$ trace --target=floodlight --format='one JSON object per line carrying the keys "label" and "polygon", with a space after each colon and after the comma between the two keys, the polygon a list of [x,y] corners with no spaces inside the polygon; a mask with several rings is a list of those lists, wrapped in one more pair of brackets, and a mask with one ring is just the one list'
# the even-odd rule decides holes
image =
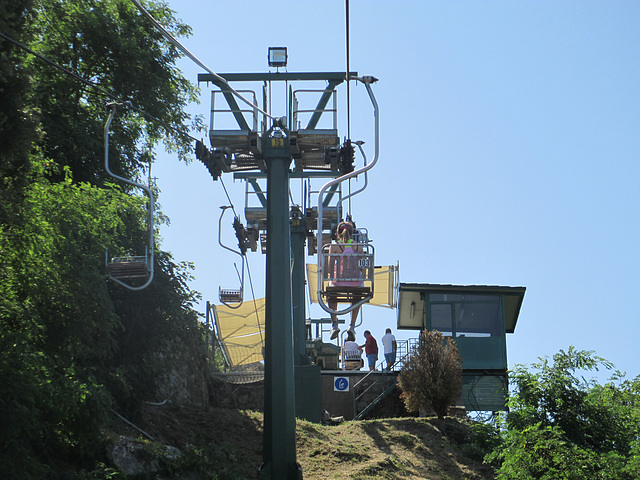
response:
{"label": "floodlight", "polygon": [[268,47],[268,58],[269,66],[276,67],[283,67],[287,65],[287,47]]}

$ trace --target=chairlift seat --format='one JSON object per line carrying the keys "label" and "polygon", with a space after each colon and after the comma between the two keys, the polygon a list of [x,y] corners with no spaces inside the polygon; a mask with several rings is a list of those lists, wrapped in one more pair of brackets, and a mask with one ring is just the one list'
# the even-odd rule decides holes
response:
{"label": "chairlift seat", "polygon": [[240,303],[243,301],[242,296],[242,291],[234,289],[222,289],[222,287],[219,291],[219,296],[220,302],[225,303]]}
{"label": "chairlift seat", "polygon": [[114,257],[107,265],[107,270],[110,276],[117,279],[122,279],[145,278],[149,276],[149,271],[147,263],[147,258],[144,256],[129,256],[127,257]]}
{"label": "chairlift seat", "polygon": [[328,300],[338,303],[351,303],[355,301],[362,301],[367,302],[373,297],[374,285],[373,281],[374,271],[374,261],[373,246],[369,244],[350,244],[361,248],[363,252],[355,253],[329,253],[331,245],[327,243],[322,250],[323,259],[322,286],[321,293]]}
{"label": "chairlift seat", "polygon": [[342,354],[343,368],[345,370],[358,370],[363,367],[362,355],[362,351],[350,350],[343,350]]}
{"label": "chairlift seat", "polygon": [[338,303],[351,303],[355,301],[363,300],[368,301],[373,297],[371,287],[335,286],[327,286],[323,292],[328,300]]}

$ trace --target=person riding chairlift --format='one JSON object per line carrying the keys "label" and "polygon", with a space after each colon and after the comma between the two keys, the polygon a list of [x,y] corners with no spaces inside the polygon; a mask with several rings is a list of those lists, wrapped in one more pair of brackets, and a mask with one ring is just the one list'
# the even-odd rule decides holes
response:
{"label": "person riding chairlift", "polygon": [[[349,222],[341,222],[337,228],[337,242],[332,244],[329,251],[331,261],[329,266],[333,277],[338,278],[345,276],[345,267],[351,259],[355,262],[355,254],[362,253],[362,248],[358,245],[352,245],[354,228],[353,224]],[[365,282],[349,280],[350,281],[331,281],[328,286],[353,287],[363,287]],[[336,339],[340,331],[338,324],[338,318],[335,313],[331,313],[332,327],[330,334],[330,339]],[[351,322],[348,331],[355,335],[355,326],[360,308],[359,306],[351,310]],[[337,310],[337,300],[335,296],[328,294],[327,299],[330,310]],[[361,300],[360,296],[354,295],[351,301],[352,305]],[[343,260],[342,262],[336,261],[336,257]],[[343,257],[337,257],[339,255]]]}

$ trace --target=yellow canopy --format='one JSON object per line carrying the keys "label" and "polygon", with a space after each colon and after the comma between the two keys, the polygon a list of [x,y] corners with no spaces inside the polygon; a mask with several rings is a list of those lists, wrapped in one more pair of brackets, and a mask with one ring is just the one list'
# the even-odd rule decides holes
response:
{"label": "yellow canopy", "polygon": [[[367,304],[391,308],[395,308],[397,300],[397,276],[398,266],[376,266],[374,269],[374,293],[373,298]],[[317,264],[307,264],[307,281],[309,289],[309,297],[311,303],[318,303],[317,292]]]}
{"label": "yellow canopy", "polygon": [[[244,302],[239,308],[233,309],[223,305],[213,305],[214,321],[217,337],[224,350],[228,361],[231,368],[264,362],[265,316],[265,298],[261,298]],[[397,300],[397,266],[376,266],[374,270],[374,296],[368,304],[390,308],[395,308]],[[311,303],[318,303],[317,294],[317,264],[307,264],[307,273],[310,299]]]}
{"label": "yellow canopy", "polygon": [[214,305],[214,320],[217,336],[224,349],[231,367],[241,366],[265,361],[263,351],[265,331],[265,299],[261,298],[254,301],[246,301],[236,310],[223,305]]}

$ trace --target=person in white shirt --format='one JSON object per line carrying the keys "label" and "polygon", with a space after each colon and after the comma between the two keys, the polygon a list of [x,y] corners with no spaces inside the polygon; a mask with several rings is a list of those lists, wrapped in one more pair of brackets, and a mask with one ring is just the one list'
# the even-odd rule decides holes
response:
{"label": "person in white shirt", "polygon": [[397,343],[394,335],[392,335],[390,328],[387,328],[385,334],[381,340],[383,344],[384,349],[384,353],[385,359],[387,363],[387,370],[391,370],[392,367],[396,360]]}
{"label": "person in white shirt", "polygon": [[347,338],[343,345],[343,352],[344,366],[345,370],[359,370],[363,366],[363,362],[361,358],[362,349],[356,342],[355,334],[351,331],[347,331]]}

